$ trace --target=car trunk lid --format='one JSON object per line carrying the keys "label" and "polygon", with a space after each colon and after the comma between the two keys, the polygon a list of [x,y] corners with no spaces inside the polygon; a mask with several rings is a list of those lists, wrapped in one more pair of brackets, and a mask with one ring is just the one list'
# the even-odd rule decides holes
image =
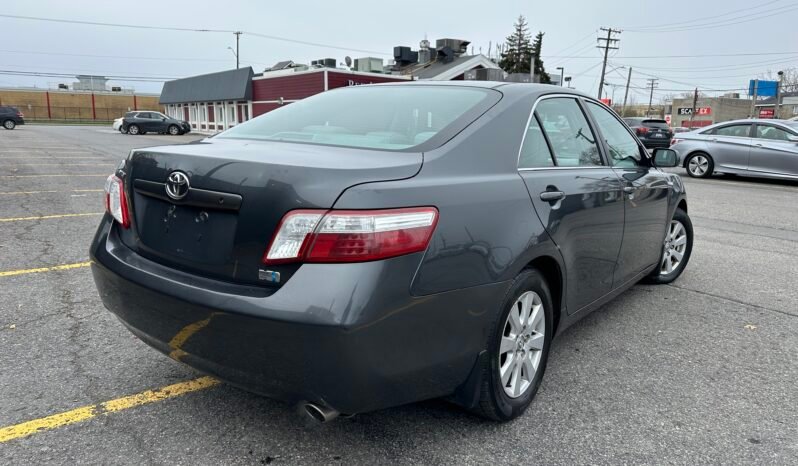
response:
{"label": "car trunk lid", "polygon": [[[279,142],[207,139],[201,143],[134,150],[127,163],[127,185],[131,202],[132,228],[121,232],[122,241],[144,257],[194,274],[240,283],[276,286],[285,282],[296,269],[297,265],[271,266],[267,274],[261,260],[268,244],[283,215],[292,209],[330,209],[340,194],[350,186],[368,182],[402,179],[414,176],[422,166],[422,153],[395,152]],[[165,190],[168,184],[181,194],[181,184],[166,181],[174,173],[184,174],[190,188],[180,200],[173,199]]]}

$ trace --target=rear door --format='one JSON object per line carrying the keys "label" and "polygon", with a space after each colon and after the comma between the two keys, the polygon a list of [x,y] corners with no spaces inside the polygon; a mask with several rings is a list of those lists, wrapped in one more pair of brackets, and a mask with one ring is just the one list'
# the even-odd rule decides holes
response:
{"label": "rear door", "polygon": [[729,168],[737,170],[745,170],[748,168],[749,156],[752,142],[751,133],[753,124],[748,123],[742,124],[734,124],[718,127],[709,132],[707,141],[711,155],[715,163],[715,168]]}
{"label": "rear door", "polygon": [[668,202],[670,186],[664,173],[651,166],[643,148],[636,139],[610,110],[594,101],[586,100],[586,105],[604,142],[609,161],[621,180],[624,192],[625,222],[623,240],[614,279],[614,286],[618,287],[632,279],[647,268],[659,261],[662,251],[662,245],[668,220]]}
{"label": "rear door", "polygon": [[624,210],[620,179],[602,158],[596,136],[589,124],[580,100],[573,96],[547,96],[538,101],[530,118],[519,156],[519,171],[526,185],[538,216],[562,254],[567,276],[566,299],[569,313],[574,313],[612,290],[613,274],[623,235]]}
{"label": "rear door", "polygon": [[775,125],[756,123],[755,136],[749,158],[748,170],[752,172],[764,172],[783,175],[798,175],[798,143],[788,140],[797,134]]}

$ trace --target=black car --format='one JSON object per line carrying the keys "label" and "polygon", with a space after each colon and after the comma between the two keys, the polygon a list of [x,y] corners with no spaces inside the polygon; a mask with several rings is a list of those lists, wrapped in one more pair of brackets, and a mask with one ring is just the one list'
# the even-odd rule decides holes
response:
{"label": "black car", "polygon": [[191,129],[190,125],[186,121],[174,119],[159,112],[151,111],[140,111],[127,113],[124,118],[119,131],[133,135],[145,134],[151,132],[162,134],[179,135],[188,133]]}
{"label": "black car", "polygon": [[624,120],[639,138],[646,148],[669,148],[673,133],[666,121],[661,119],[641,118],[624,118]]}
{"label": "black car", "polygon": [[301,405],[305,413],[320,421],[442,396],[491,419],[507,421],[523,413],[540,385],[553,336],[638,282],[669,283],[679,276],[689,260],[694,239],[681,177],[660,170],[677,164],[675,151],[659,148],[651,157],[621,119],[603,104],[583,94],[544,85],[460,81],[360,86],[333,90],[293,103],[198,143],[135,149],[106,182],[107,211],[91,245],[92,272],[103,303],[141,340],[177,360],[252,391]]}
{"label": "black car", "polygon": [[0,122],[5,129],[11,130],[15,129],[17,125],[24,125],[24,114],[19,111],[16,107],[6,106],[0,106]]}

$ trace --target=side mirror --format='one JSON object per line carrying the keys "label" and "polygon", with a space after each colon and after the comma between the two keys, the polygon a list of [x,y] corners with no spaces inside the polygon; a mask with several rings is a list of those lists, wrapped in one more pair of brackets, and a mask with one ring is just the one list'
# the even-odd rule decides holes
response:
{"label": "side mirror", "polygon": [[162,121],[166,121],[168,119],[166,117],[162,117]]}
{"label": "side mirror", "polygon": [[653,157],[654,165],[658,167],[674,167],[678,166],[678,155],[674,150],[661,148],[657,148],[654,152]]}

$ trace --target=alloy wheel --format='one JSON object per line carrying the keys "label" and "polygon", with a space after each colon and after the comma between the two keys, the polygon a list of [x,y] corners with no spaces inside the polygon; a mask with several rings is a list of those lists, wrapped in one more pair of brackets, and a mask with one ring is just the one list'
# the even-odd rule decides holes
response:
{"label": "alloy wheel", "polygon": [[139,128],[135,125],[133,125],[128,128],[128,133],[132,135],[137,135],[139,132]]}
{"label": "alloy wheel", "polygon": [[173,135],[177,135],[179,133],[179,129],[175,126],[170,126],[169,129],[169,134]]}
{"label": "alloy wheel", "polygon": [[516,301],[511,308],[505,323],[499,347],[499,371],[502,385],[506,395],[512,398],[518,398],[527,392],[531,387],[540,363],[544,345],[546,324],[543,304],[539,295],[531,290],[522,294]]}
{"label": "alloy wheel", "polygon": [[682,223],[677,220],[672,220],[664,242],[664,250],[660,270],[660,275],[668,275],[678,268],[682,261],[687,247],[687,231]]}
{"label": "alloy wheel", "polygon": [[709,168],[709,161],[706,156],[701,155],[697,155],[692,157],[688,163],[688,169],[692,175],[699,177],[704,176],[707,172]]}

